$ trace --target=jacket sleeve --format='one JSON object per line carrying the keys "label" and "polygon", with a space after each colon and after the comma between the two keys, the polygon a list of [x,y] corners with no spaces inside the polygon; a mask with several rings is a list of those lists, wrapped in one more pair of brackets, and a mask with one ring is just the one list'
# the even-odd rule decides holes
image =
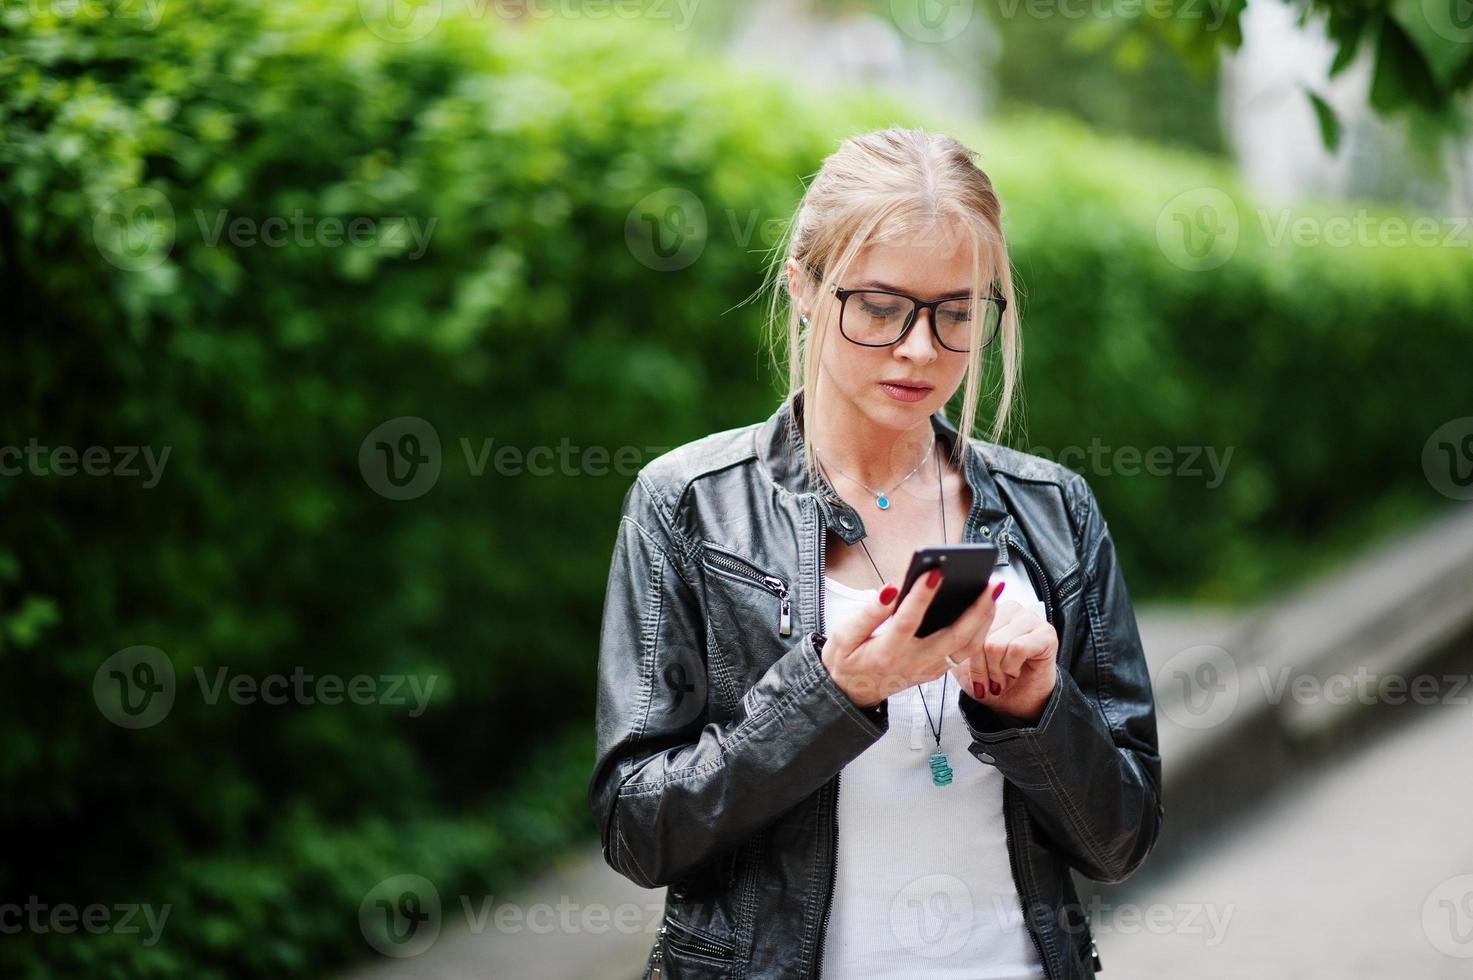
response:
{"label": "jacket sleeve", "polygon": [[1161,792],[1161,764],[1151,683],[1136,620],[1112,541],[1092,492],[1082,478],[1072,487],[1083,577],[1081,607],[1070,670],[1061,663],[1055,688],[1034,725],[1016,725],[960,691],[960,704],[974,740],[968,751],[984,762],[991,762],[1020,789],[1033,818],[1065,849],[1072,865],[1093,880],[1114,884],[1129,877],[1143,861],[1158,837],[1164,814]]}
{"label": "jacket sleeve", "polygon": [[[888,725],[887,712],[861,709],[835,684],[819,657],[824,637],[805,631],[746,691],[738,709],[713,721],[707,689],[707,630],[700,595],[699,562],[664,507],[652,481],[642,471],[624,497],[604,601],[598,658],[594,765],[587,800],[600,829],[604,859],[616,871],[645,888],[667,886],[701,864],[737,846],[817,790],[883,734]],[[739,636],[722,641],[736,647]]]}

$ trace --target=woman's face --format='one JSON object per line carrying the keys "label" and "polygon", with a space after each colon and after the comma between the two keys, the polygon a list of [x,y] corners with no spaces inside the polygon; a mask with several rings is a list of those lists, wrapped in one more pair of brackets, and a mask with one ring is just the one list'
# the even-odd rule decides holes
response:
{"label": "woman's face", "polygon": [[[833,293],[811,294],[814,308],[809,311],[810,322],[824,323],[828,333],[820,363],[826,389],[837,393],[876,425],[897,431],[912,427],[946,404],[963,379],[969,355],[942,347],[935,338],[932,310],[920,310],[902,342],[886,347],[867,347],[848,341],[839,331],[840,302]],[[966,249],[957,247],[960,237],[940,234],[873,244],[861,252],[839,286],[845,289],[889,289],[927,300],[965,295],[970,289],[970,261]],[[862,300],[856,296],[848,301],[852,308]],[[903,305],[907,301],[893,296],[892,301]],[[887,382],[909,383],[910,387]]]}

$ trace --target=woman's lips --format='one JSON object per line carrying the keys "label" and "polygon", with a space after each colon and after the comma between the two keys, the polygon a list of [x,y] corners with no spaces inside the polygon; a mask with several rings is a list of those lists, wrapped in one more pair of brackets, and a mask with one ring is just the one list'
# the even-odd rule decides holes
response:
{"label": "woman's lips", "polygon": [[880,386],[889,396],[898,401],[911,403],[926,399],[933,389],[929,387],[914,387],[886,382],[880,382]]}

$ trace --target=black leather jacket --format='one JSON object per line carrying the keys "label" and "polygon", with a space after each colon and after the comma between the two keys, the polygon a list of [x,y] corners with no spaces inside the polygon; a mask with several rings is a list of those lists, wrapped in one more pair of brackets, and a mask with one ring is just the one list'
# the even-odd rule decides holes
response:
{"label": "black leather jacket", "polygon": [[[647,462],[624,497],[604,604],[598,668],[595,763],[587,793],[609,866],[644,888],[668,886],[661,928],[645,970],[645,978],[817,978],[833,885],[839,771],[885,733],[887,704],[862,710],[836,685],[821,662],[825,529],[852,544],[866,533],[859,516],[825,482],[816,492],[805,487],[794,400],[785,400],[767,420],[699,438]],[[972,735],[970,754],[1002,771],[1008,851],[1026,922],[1050,980],[1091,977],[1101,964],[1069,869],[1101,882],[1119,882],[1135,872],[1157,839],[1164,814],[1153,695],[1133,611],[1108,529],[1085,479],[1056,463],[976,439],[964,463],[972,500],[962,540],[997,544],[1000,563],[1022,561],[1060,639],[1058,682],[1035,726],[1014,727],[958,689],[956,699]],[[931,421],[948,450],[958,430],[938,412]]]}

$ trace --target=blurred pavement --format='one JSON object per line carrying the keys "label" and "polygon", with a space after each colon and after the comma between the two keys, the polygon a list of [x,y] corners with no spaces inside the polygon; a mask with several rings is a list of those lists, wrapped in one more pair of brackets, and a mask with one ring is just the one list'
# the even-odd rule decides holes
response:
{"label": "blurred pavement", "polygon": [[1177,863],[1166,876],[1127,898],[1091,911],[1105,978],[1251,978],[1257,980],[1460,980],[1473,976],[1473,779],[1469,778],[1468,752],[1473,746],[1473,711],[1467,704],[1428,708],[1417,721],[1385,735],[1342,763],[1308,774],[1257,809],[1229,833],[1203,841],[1197,859]]}

